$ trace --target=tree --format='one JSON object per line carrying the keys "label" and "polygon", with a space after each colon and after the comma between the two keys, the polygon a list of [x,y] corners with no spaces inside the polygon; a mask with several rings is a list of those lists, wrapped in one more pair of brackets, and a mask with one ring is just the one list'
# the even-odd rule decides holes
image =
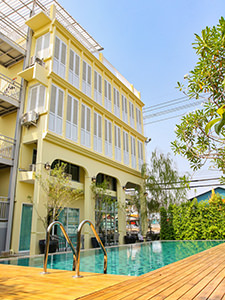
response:
{"label": "tree", "polygon": [[179,203],[186,200],[186,195],[188,187],[188,175],[179,176],[178,172],[175,167],[173,161],[170,156],[170,154],[165,155],[162,153],[158,153],[156,149],[152,154],[150,160],[150,167],[146,171],[146,188],[148,192],[147,205],[150,211],[154,210],[158,211],[160,207],[164,206],[164,207],[168,208],[170,204]]}
{"label": "tree", "polygon": [[180,154],[188,159],[192,168],[196,170],[202,167],[206,161],[211,161],[213,167],[216,167],[224,173],[225,171],[225,117],[225,104],[224,106],[225,95],[225,21],[222,16],[218,25],[211,28],[207,27],[202,31],[201,36],[195,34],[195,40],[193,46],[199,59],[194,68],[186,78],[186,84],[182,84],[178,81],[178,88],[186,94],[191,99],[197,99],[202,98],[203,104],[202,108],[188,114],[181,119],[181,124],[176,126],[176,140],[172,143],[173,153]]}
{"label": "tree", "polygon": [[45,193],[47,197],[46,198],[45,206],[47,211],[46,216],[42,217],[37,210],[37,212],[45,228],[47,227],[50,222],[57,220],[62,210],[66,207],[73,201],[79,200],[83,194],[82,190],[75,189],[71,187],[71,183],[69,178],[65,171],[66,167],[65,163],[58,164],[52,169],[51,169],[50,173],[44,174],[36,174],[36,178],[42,189]]}

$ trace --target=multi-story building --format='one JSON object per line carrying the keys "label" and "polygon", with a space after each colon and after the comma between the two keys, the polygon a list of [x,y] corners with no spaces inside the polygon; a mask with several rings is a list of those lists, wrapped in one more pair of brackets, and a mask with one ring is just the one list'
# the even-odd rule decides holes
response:
{"label": "multi-story building", "polygon": [[[43,203],[44,194],[35,177],[35,172],[46,172],[45,168],[49,165],[53,166],[60,161],[66,163],[72,186],[84,190],[83,198],[64,208],[62,221],[68,232],[73,234],[81,220],[89,219],[95,223],[95,202],[90,189],[93,177],[99,182],[106,178],[110,183],[109,188],[111,196],[121,203],[125,203],[125,187],[129,188],[141,185],[142,179],[140,170],[145,159],[142,110],[143,104],[140,98],[140,93],[106,60],[101,52],[102,48],[56,1],[30,1],[28,5],[15,0],[12,6],[6,5],[4,1],[0,6],[5,15],[4,24],[0,24],[1,33],[0,54],[0,194],[0,218],[1,250],[28,251],[32,254],[38,252],[38,241],[45,237],[45,230],[38,216],[46,216],[46,208]],[[106,208],[105,215],[105,230],[109,226],[112,231],[119,233],[119,242],[123,244],[123,237],[126,231],[126,219],[122,210],[117,213],[116,209]],[[84,230],[85,248],[90,245],[91,232]],[[13,33],[17,35],[16,42],[12,42]],[[27,26],[29,31],[25,35],[24,30]]]}

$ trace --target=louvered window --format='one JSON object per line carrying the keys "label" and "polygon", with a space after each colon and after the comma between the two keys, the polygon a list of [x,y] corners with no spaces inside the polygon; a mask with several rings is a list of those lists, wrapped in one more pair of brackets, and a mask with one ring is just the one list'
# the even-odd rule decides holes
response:
{"label": "louvered window", "polygon": [[79,89],[79,82],[80,64],[80,58],[71,48],[70,51],[69,68],[69,82],[78,89]]}
{"label": "louvered window", "polygon": [[55,46],[53,64],[53,71],[60,76],[65,79],[66,61],[66,52],[67,47],[66,44],[57,37],[56,36],[55,42]]}
{"label": "louvered window", "polygon": [[119,91],[115,88],[113,89],[114,105],[114,113],[119,119],[120,117],[120,106]]}
{"label": "louvered window", "polygon": [[106,80],[104,80],[104,94],[105,108],[109,111],[111,112],[112,110],[111,92],[111,84]]}
{"label": "louvered window", "polygon": [[132,102],[129,102],[129,112],[130,122],[130,126],[134,128],[134,106]]}
{"label": "louvered window", "polygon": [[128,137],[128,133],[125,131],[123,131],[123,150],[124,160],[124,164],[129,165],[129,146]]}
{"label": "louvered window", "polygon": [[102,116],[99,114],[95,112],[94,113],[94,150],[100,153],[102,152]]}
{"label": "louvered window", "polygon": [[64,91],[58,87],[54,85],[52,85],[51,94],[50,110],[49,117],[49,130],[61,135],[62,134],[62,130],[63,112],[63,107]]}
{"label": "louvered window", "polygon": [[141,133],[142,133],[141,118],[141,112],[137,107],[136,110],[136,122],[137,126],[136,124],[137,128],[137,131]]}
{"label": "louvered window", "polygon": [[123,94],[122,97],[122,120],[127,123],[128,121],[127,105],[127,99]]}
{"label": "louvered window", "polygon": [[50,32],[39,37],[36,41],[35,56],[41,59],[47,58],[49,55],[50,36]]}
{"label": "louvered window", "polygon": [[105,155],[109,157],[112,157],[112,122],[106,119],[105,120]]}
{"label": "louvered window", "polygon": [[45,94],[46,88],[42,85],[36,85],[29,88],[28,101],[27,111],[35,111],[40,113],[44,111],[45,107]]}
{"label": "louvered window", "polygon": [[84,61],[83,62],[83,67],[82,84],[82,89],[83,93],[84,93],[89,97],[91,97],[91,67],[89,64]]}
{"label": "louvered window", "polygon": [[97,103],[102,104],[102,76],[96,71],[94,71],[94,99]]}
{"label": "louvered window", "polygon": [[142,142],[138,140],[138,165],[140,172],[143,164],[143,144]]}
{"label": "louvered window", "polygon": [[130,137],[131,154],[131,160],[132,168],[136,169],[136,142],[135,137],[131,136]]}
{"label": "louvered window", "polygon": [[68,95],[67,100],[67,109],[66,128],[66,137],[76,142],[77,142],[78,136],[78,100],[74,98],[70,95]]}
{"label": "louvered window", "polygon": [[115,124],[114,130],[115,146],[115,159],[119,161],[121,161],[121,129],[116,125]]}
{"label": "louvered window", "polygon": [[87,106],[84,104],[82,104],[81,113],[81,144],[85,146],[90,148],[91,144],[91,109]]}

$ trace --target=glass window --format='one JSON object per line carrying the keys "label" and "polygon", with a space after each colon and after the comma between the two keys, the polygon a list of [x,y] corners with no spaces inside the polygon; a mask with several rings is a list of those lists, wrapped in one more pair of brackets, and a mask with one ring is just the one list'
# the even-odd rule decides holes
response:
{"label": "glass window", "polygon": [[27,111],[35,111],[40,113],[44,111],[45,107],[45,100],[46,88],[42,85],[36,85],[29,88],[28,98],[28,102]]}
{"label": "glass window", "polygon": [[53,71],[60,76],[65,79],[66,61],[66,57],[67,47],[65,43],[57,37],[55,39],[55,45],[53,63]]}
{"label": "glass window", "polygon": [[67,110],[66,129],[66,137],[76,142],[77,142],[78,138],[78,116],[79,116],[78,112],[78,108],[79,104],[77,99],[76,99],[70,95],[68,95],[67,100]]}
{"label": "glass window", "polygon": [[58,87],[54,85],[52,85],[51,96],[50,106],[49,121],[49,130],[61,135],[62,134],[62,130],[63,112],[63,104],[64,94],[63,90]]}
{"label": "glass window", "polygon": [[39,37],[36,41],[35,56],[41,59],[47,58],[49,55],[50,37],[50,32]]}
{"label": "glass window", "polygon": [[78,89],[79,89],[79,81],[80,63],[80,57],[71,49],[70,48],[70,52],[69,69],[69,82]]}
{"label": "glass window", "polygon": [[82,89],[83,93],[84,93],[89,97],[91,97],[91,74],[92,70],[90,65],[87,62],[83,61],[83,67],[82,84]]}

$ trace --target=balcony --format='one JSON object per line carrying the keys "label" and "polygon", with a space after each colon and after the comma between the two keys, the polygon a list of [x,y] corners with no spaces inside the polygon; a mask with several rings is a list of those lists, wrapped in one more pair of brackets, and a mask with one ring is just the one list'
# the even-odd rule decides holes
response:
{"label": "balcony", "polygon": [[48,86],[48,78],[47,80],[48,71],[45,67],[44,62],[41,61],[41,60],[34,57],[32,57],[32,61],[33,60],[29,67],[22,71],[17,74],[26,80],[29,81],[30,81],[34,79],[38,81],[41,84],[45,86]]}
{"label": "balcony", "polygon": [[0,196],[0,222],[5,221],[9,220],[8,219],[9,205],[9,199],[8,197],[4,197]]}
{"label": "balcony", "polygon": [[13,165],[13,156],[15,141],[14,139],[0,134],[0,169],[3,168],[8,167]]}
{"label": "balcony", "polygon": [[17,82],[16,81],[17,77],[12,79],[0,73],[0,117],[2,116],[10,113],[16,111],[20,104],[20,100],[19,100],[21,85]]}

